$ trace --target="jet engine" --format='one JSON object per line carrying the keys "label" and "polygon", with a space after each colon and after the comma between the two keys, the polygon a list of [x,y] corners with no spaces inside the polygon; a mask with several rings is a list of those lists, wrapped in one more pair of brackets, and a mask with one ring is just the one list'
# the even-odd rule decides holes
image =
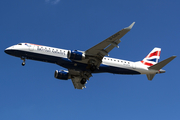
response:
{"label": "jet engine", "polygon": [[54,74],[54,77],[58,79],[66,80],[70,79],[70,75],[68,71],[61,70],[61,71],[56,70]]}
{"label": "jet engine", "polygon": [[73,60],[81,60],[85,59],[85,54],[77,50],[69,50],[67,55],[68,59]]}

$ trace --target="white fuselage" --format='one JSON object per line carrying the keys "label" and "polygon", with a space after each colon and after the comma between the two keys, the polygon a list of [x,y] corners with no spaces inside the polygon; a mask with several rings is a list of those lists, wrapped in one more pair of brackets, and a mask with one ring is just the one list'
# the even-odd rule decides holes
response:
{"label": "white fuselage", "polygon": [[[35,60],[53,63],[57,64],[68,69],[86,70],[86,66],[88,66],[82,61],[75,61],[69,60],[67,56],[68,52],[68,50],[51,47],[33,44],[27,43],[21,43],[17,45],[15,45],[10,47],[5,50],[6,53],[14,56],[22,58]],[[143,65],[140,61],[136,62],[132,62],[130,61],[124,60],[108,57],[104,57],[102,60],[102,62],[98,69],[93,72],[93,73],[97,73],[106,72],[117,74],[154,74],[160,72],[156,70],[149,70],[147,66]]]}

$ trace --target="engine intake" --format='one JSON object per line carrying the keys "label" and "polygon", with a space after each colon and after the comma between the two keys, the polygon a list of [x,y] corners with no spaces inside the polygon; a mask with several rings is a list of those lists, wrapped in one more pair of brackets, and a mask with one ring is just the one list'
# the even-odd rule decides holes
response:
{"label": "engine intake", "polygon": [[69,50],[67,55],[68,59],[73,60],[81,60],[85,59],[85,57],[84,53],[81,52],[76,50]]}
{"label": "engine intake", "polygon": [[66,80],[70,79],[70,75],[68,71],[61,70],[61,71],[56,70],[54,74],[54,77],[58,79]]}

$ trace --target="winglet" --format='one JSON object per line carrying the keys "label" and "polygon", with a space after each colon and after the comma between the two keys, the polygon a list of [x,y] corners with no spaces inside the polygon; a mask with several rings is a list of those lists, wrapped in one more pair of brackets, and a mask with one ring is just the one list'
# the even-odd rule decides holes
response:
{"label": "winglet", "polygon": [[128,30],[132,29],[133,25],[134,27],[135,22],[133,22],[129,27],[123,28],[126,29],[130,29]]}

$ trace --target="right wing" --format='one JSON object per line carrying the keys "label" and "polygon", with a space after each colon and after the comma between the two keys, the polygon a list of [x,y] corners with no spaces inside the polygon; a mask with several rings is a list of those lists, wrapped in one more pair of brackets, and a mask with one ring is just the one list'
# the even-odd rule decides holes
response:
{"label": "right wing", "polygon": [[[130,26],[125,28],[111,36],[111,37],[108,38],[96,45],[87,50],[86,51],[86,55],[96,56],[97,55],[100,53],[104,55],[104,56],[108,54],[114,47],[118,47],[118,45],[120,42],[120,40],[119,39],[123,37],[127,32],[129,32],[135,23],[134,21]],[[107,54],[103,54],[104,50]]]}
{"label": "right wing", "polygon": [[90,57],[88,58],[95,61],[94,63],[97,68],[98,68],[101,63],[104,56],[107,55],[108,57],[108,53],[115,47],[119,47],[118,45],[120,42],[120,38],[121,38],[128,32],[129,32],[135,23],[134,21],[130,26],[123,29],[116,33],[110,37],[106,39],[98,44],[85,51],[85,55]]}

